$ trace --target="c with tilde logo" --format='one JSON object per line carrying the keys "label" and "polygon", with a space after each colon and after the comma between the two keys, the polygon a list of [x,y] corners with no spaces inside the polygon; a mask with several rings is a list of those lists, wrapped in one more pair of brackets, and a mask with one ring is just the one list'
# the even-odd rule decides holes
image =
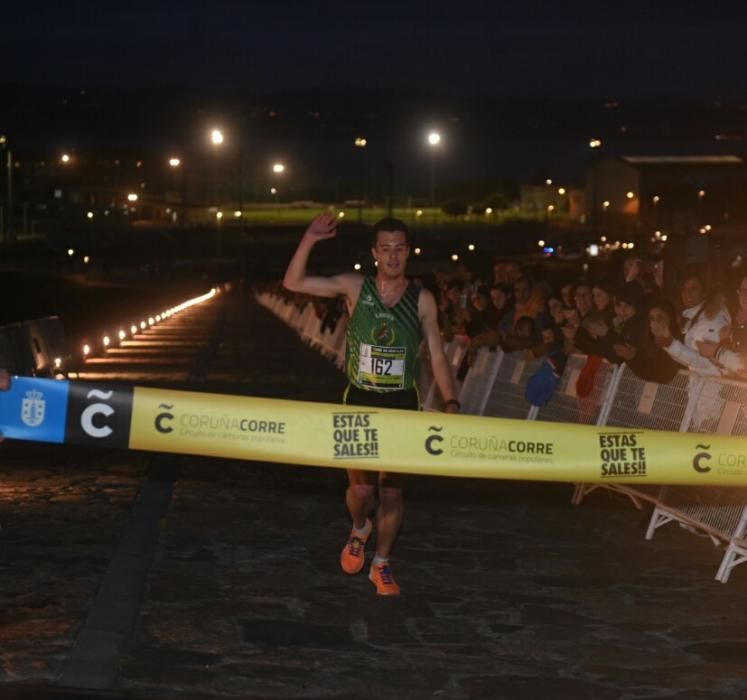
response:
{"label": "c with tilde logo", "polygon": [[173,432],[174,428],[169,423],[175,418],[174,414],[170,412],[175,406],[172,404],[161,403],[158,407],[165,410],[157,415],[154,421],[154,427],[159,433],[166,434]]}
{"label": "c with tilde logo", "polygon": [[67,440],[82,444],[98,445],[122,448],[128,448],[130,427],[132,413],[133,389],[128,387],[105,388],[83,383],[71,383],[68,401],[68,410],[66,430]]}

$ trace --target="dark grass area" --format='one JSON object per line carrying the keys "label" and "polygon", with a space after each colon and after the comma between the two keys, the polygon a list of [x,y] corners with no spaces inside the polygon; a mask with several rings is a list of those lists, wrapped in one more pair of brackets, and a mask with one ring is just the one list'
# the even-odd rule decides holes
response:
{"label": "dark grass area", "polygon": [[[155,313],[168,306],[208,290],[214,284],[229,280],[244,280],[249,284],[280,279],[303,231],[303,226],[251,227],[218,231],[206,229],[181,231],[145,226],[115,235],[106,231],[62,235],[0,247],[0,325],[53,315],[61,317],[68,341],[77,343],[90,333],[115,332],[117,327],[135,322],[144,313]],[[458,251],[461,262],[482,279],[489,279],[493,257],[522,256],[535,274],[573,278],[579,274],[579,262],[540,261],[525,253],[536,250],[535,238],[542,231],[536,226],[462,227],[445,229],[418,227],[413,232],[413,246],[423,247],[421,256],[411,255],[410,274],[422,276],[440,269],[456,269],[450,255]],[[310,273],[331,274],[353,269],[353,263],[361,263],[365,273],[372,273],[370,229],[350,222],[340,225],[336,239],[316,247],[309,263]],[[83,265],[82,253],[91,254],[92,264]],[[69,248],[76,250],[74,258],[66,255]],[[468,243],[477,246],[471,253],[467,250]]]}
{"label": "dark grass area", "polygon": [[0,307],[0,325],[55,315],[60,316],[68,340],[77,340],[88,333],[135,321],[142,313],[156,313],[168,306],[209,290],[212,283],[204,278],[185,278],[162,281],[144,276],[127,282],[87,281],[83,276],[44,272],[12,270],[0,272],[0,298],[4,299]]}

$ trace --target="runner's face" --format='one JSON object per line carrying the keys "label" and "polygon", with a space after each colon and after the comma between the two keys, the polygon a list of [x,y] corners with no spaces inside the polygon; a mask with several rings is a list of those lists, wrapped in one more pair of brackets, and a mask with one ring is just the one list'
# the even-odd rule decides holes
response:
{"label": "runner's face", "polygon": [[375,246],[372,250],[373,257],[378,263],[377,268],[378,274],[388,277],[398,277],[404,275],[406,262],[409,253],[409,249],[405,233],[401,231],[379,231],[377,237]]}

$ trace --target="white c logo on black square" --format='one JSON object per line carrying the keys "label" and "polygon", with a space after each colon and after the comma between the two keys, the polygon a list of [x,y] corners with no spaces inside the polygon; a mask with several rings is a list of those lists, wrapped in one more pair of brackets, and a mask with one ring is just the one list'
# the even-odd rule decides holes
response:
{"label": "white c logo on black square", "polygon": [[118,448],[128,448],[132,412],[133,392],[132,387],[121,387],[111,388],[89,383],[77,382],[70,382],[69,388],[66,427],[66,442],[74,444],[94,445]]}
{"label": "white c logo on black square", "polygon": [[[85,433],[94,438],[105,438],[112,434],[112,429],[107,425],[96,426],[93,421],[94,416],[101,415],[108,417],[112,415],[115,411],[109,404],[101,403],[90,404],[81,414],[81,426]],[[94,398],[107,400],[112,398],[112,391],[104,392],[97,389],[94,389],[87,393],[87,398]]]}

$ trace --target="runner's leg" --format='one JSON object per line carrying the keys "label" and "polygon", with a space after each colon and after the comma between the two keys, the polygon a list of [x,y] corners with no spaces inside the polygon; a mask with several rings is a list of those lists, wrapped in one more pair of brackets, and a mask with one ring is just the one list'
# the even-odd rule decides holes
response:
{"label": "runner's leg", "polygon": [[354,527],[361,531],[365,526],[367,518],[373,509],[374,501],[374,479],[377,473],[358,470],[347,470],[348,473],[349,485],[346,492],[346,504],[352,519]]}
{"label": "runner's leg", "polygon": [[379,478],[379,505],[376,523],[377,527],[376,556],[382,559],[387,559],[390,553],[399,532],[403,515],[403,497],[402,480],[400,475],[394,474],[380,473]]}

